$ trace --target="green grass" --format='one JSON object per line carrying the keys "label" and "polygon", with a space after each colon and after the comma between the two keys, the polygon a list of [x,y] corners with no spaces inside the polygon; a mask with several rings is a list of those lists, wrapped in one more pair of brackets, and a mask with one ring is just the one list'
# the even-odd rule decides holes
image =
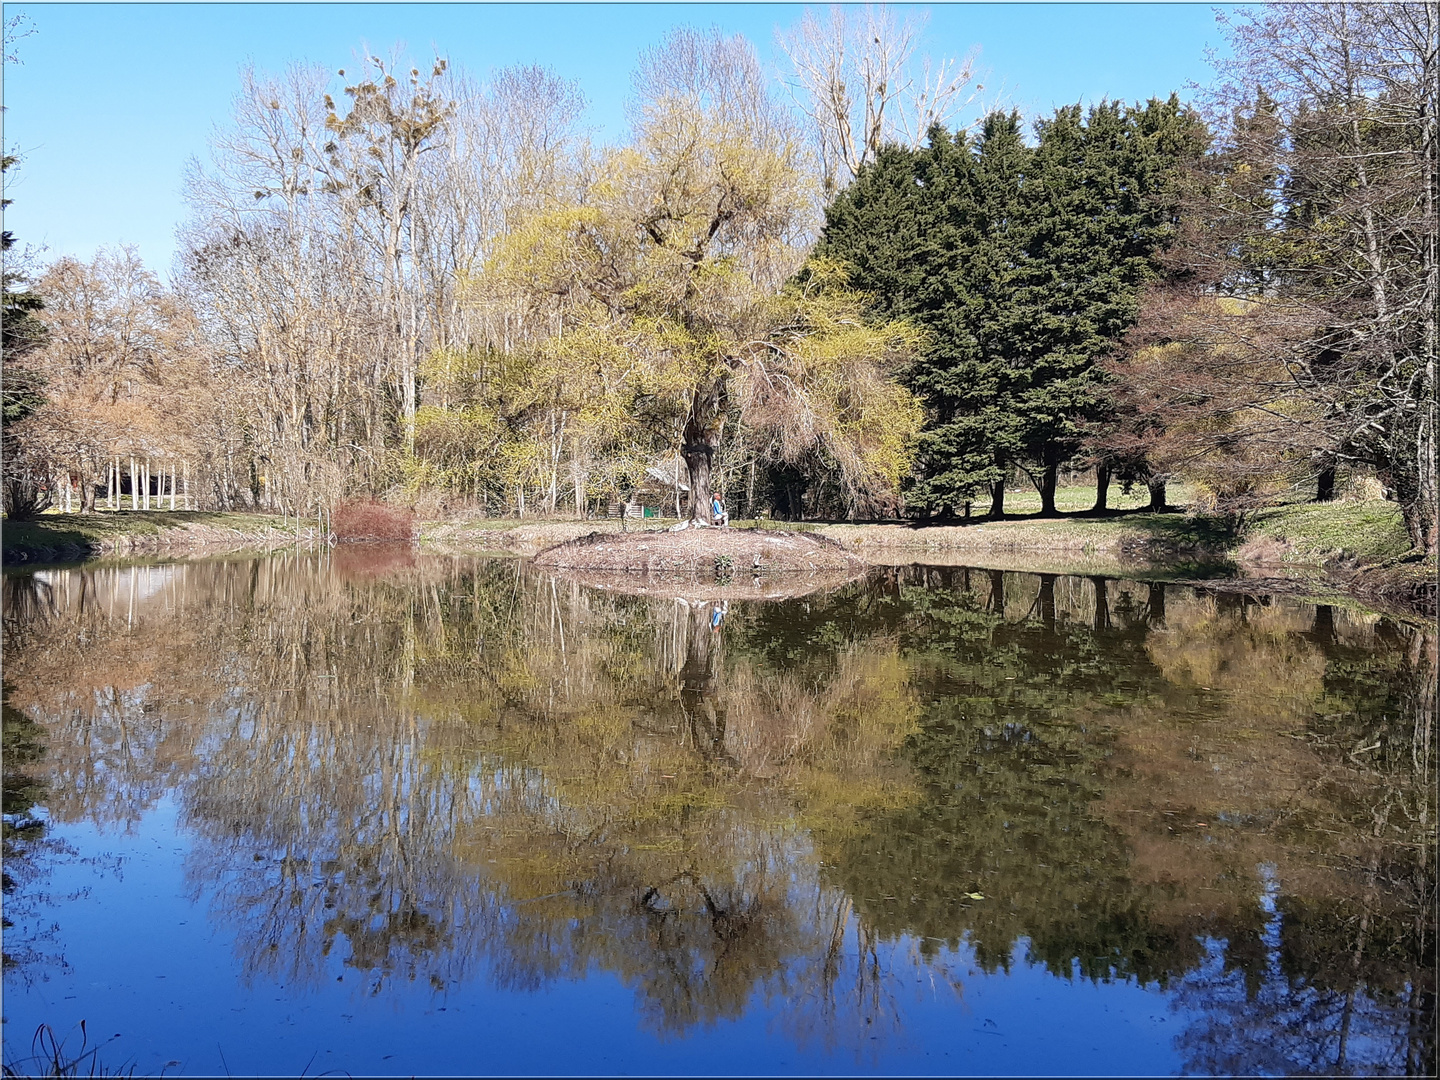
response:
{"label": "green grass", "polygon": [[1244,530],[1246,540],[1271,539],[1290,545],[1287,561],[1319,563],[1334,559],[1363,563],[1377,563],[1398,558],[1412,549],[1399,508],[1395,503],[1377,501],[1361,502],[1340,501],[1332,503],[1309,503],[1269,508],[1251,513]]}
{"label": "green grass", "polygon": [[[1056,509],[1062,513],[1079,513],[1089,511],[1095,504],[1095,489],[1092,484],[1056,488]],[[1118,482],[1111,484],[1106,502],[1110,511],[1138,510],[1149,505],[1149,493],[1147,487],[1140,483],[1133,484],[1129,495],[1124,495]],[[1039,492],[1028,486],[1006,490],[1005,514],[1038,514],[1042,505]],[[1180,485],[1171,485],[1167,491],[1167,499],[1173,505],[1184,505],[1190,494]],[[983,513],[988,507],[988,500],[976,502],[971,513]]]}

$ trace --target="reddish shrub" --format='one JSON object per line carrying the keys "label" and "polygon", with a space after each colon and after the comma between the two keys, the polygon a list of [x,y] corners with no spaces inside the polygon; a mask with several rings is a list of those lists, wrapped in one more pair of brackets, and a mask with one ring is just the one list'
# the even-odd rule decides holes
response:
{"label": "reddish shrub", "polygon": [[342,503],[335,508],[332,518],[332,531],[337,541],[408,541],[413,539],[415,515],[411,509],[391,506],[374,500],[362,501],[355,500]]}

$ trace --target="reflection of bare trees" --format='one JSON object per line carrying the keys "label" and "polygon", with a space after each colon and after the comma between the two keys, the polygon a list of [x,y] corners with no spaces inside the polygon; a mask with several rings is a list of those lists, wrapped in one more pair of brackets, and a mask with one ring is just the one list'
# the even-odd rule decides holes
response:
{"label": "reflection of bare trees", "polygon": [[[443,986],[482,974],[517,989],[604,968],[627,981],[655,1029],[678,1031],[740,1013],[756,998],[804,1002],[786,1013],[797,1037],[870,1049],[869,1035],[895,1031],[916,978],[959,992],[947,956],[1009,957],[1022,936],[1034,957],[1065,971],[1082,954],[1095,971],[1181,977],[1196,1062],[1266,1065],[1227,1024],[1259,993],[1264,1022],[1315,1032],[1333,1068],[1341,1039],[1347,1062],[1433,1060],[1433,1042],[1415,1035],[1433,1015],[1433,986],[1418,975],[1434,948],[1433,635],[1366,616],[1287,603],[1246,603],[1162,585],[955,569],[892,569],[877,582],[782,607],[736,603],[721,622],[713,605],[608,595],[533,572],[521,563],[434,559],[408,551],[138,567],[95,567],[6,579],[6,657],[14,704],[45,731],[49,809],[57,821],[132,822],[173,792],[193,839],[187,869],[194,895],[233,928],[245,973],[294,983],[339,976],[377,990],[396,978]],[[1254,866],[1274,865],[1273,911],[1255,903]]]}
{"label": "reflection of bare trees", "polygon": [[[1310,979],[1288,967],[1285,956],[1284,911],[1273,867],[1262,867],[1261,909],[1267,914],[1263,931],[1264,967],[1258,985],[1248,983],[1244,973],[1228,966],[1224,942],[1210,940],[1203,962],[1180,982],[1171,1008],[1188,1022],[1176,1045],[1186,1056],[1186,1072],[1214,1075],[1434,1075],[1434,991],[1407,979],[1393,987],[1350,980],[1339,985]],[[1361,909],[1352,955],[1358,959],[1365,949],[1369,911]]]}
{"label": "reflection of bare trees", "polygon": [[[726,662],[710,607],[603,597],[502,562],[477,569],[407,557],[352,563],[328,556],[165,568],[84,569],[37,582],[23,620],[22,696],[55,741],[56,815],[134,821],[167,789],[177,792],[194,841],[187,868],[193,891],[238,932],[243,971],[292,983],[320,978],[336,956],[372,989],[393,978],[427,980],[438,987],[485,969],[506,985],[532,986],[600,964],[632,982],[657,1026],[674,1029],[738,1014],[756,991],[785,995],[795,958],[823,953],[822,936],[799,915],[792,898],[808,847],[790,824],[789,788],[839,759],[823,737],[832,714],[852,718],[869,686],[865,659],[820,694],[798,677],[765,678],[741,660]],[[895,720],[856,762],[880,765],[904,730]]]}

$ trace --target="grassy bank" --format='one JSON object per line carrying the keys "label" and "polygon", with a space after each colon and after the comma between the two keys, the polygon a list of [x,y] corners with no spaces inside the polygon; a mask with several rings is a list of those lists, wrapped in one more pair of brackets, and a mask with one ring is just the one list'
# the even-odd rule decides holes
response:
{"label": "grassy bank", "polygon": [[1393,560],[1406,554],[1409,544],[1399,510],[1386,502],[1340,502],[1271,507],[1238,517],[1166,511],[1063,512],[1052,518],[1020,513],[995,522],[982,518],[946,525],[910,524],[876,525],[825,524],[814,527],[855,548],[1015,552],[1070,552],[1140,558],[1194,558],[1254,565],[1322,567],[1339,562],[1353,565]]}
{"label": "grassy bank", "polygon": [[101,511],[90,514],[46,514],[28,521],[5,520],[0,526],[4,564],[71,561],[103,555],[242,550],[268,550],[296,542],[294,523],[272,515],[209,511],[153,511]]}
{"label": "grassy bank", "polygon": [[[1092,515],[1093,489],[1073,488],[1058,492],[1059,517],[1040,518],[1037,497],[1006,500],[1014,512],[999,522],[978,518],[954,524],[872,524],[735,521],[734,526],[784,530],[812,530],[835,540],[873,564],[923,562],[1102,575],[1152,573],[1168,578],[1236,576],[1281,592],[1344,593],[1427,612],[1435,608],[1435,561],[1408,559],[1409,544],[1397,506],[1379,500],[1274,506],[1237,517],[1143,510],[1144,496],[1137,492],[1108,513]],[[619,521],[519,521],[511,520],[433,522],[422,526],[421,541],[448,550],[503,550],[525,555],[593,532],[620,532]],[[670,518],[627,523],[629,531],[660,530],[674,523]]]}
{"label": "grassy bank", "polygon": [[[1017,495],[1006,502],[1015,512],[1000,522],[979,518],[948,525],[816,523],[737,520],[735,526],[819,531],[872,563],[948,562],[996,568],[1103,574],[1159,572],[1169,576],[1211,577],[1223,574],[1298,581],[1434,611],[1436,562],[1408,558],[1409,544],[1397,506],[1378,500],[1275,506],[1240,517],[1145,511],[1141,491],[1119,499],[1120,507],[1100,515],[1088,513],[1094,490],[1069,487],[1058,492],[1059,517],[1041,519],[1033,492]],[[35,521],[3,523],[5,564],[66,561],[99,555],[269,550],[297,542],[293,524],[271,515],[193,511],[122,511],[80,515],[45,515]],[[501,551],[525,555],[593,532],[622,532],[619,520],[460,519],[421,523],[420,543],[439,551],[468,552]],[[625,522],[625,531],[655,531],[673,524],[673,518]],[[314,539],[306,529],[301,542]]]}

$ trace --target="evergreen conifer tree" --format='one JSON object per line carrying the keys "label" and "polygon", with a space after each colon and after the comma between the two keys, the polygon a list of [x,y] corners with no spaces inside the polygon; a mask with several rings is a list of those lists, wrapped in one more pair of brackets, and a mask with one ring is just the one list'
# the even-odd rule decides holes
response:
{"label": "evergreen conifer tree", "polygon": [[1005,478],[1015,463],[1039,466],[1043,513],[1054,513],[1057,470],[1112,412],[1099,361],[1135,319],[1138,292],[1173,224],[1172,178],[1177,160],[1201,146],[1199,124],[1174,98],[1131,109],[1107,102],[1084,113],[1079,105],[1064,108],[1037,126],[1038,146],[1026,146],[1018,114],[991,114],[974,140],[933,129],[928,146],[912,152],[890,148],[829,209],[820,253],[851,264],[853,285],[872,294],[885,317],[908,317],[928,331],[928,347],[906,376],[928,408],[911,501],[946,516],[989,488],[992,515],[1002,515]]}

